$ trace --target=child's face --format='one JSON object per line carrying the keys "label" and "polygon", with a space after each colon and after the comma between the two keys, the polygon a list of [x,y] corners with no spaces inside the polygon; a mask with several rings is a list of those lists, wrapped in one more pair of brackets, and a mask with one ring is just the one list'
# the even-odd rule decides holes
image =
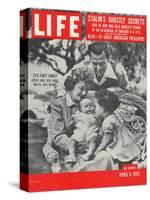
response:
{"label": "child's face", "polygon": [[90,114],[95,112],[95,106],[94,102],[90,99],[84,99],[80,102],[81,112],[85,113]]}

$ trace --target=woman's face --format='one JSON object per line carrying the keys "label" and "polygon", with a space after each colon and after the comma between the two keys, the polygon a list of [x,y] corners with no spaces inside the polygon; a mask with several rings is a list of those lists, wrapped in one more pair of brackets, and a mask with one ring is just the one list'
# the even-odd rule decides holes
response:
{"label": "woman's face", "polygon": [[73,101],[76,102],[78,102],[86,96],[87,92],[87,91],[86,87],[85,82],[81,81],[77,83],[76,84],[71,92],[71,96]]}

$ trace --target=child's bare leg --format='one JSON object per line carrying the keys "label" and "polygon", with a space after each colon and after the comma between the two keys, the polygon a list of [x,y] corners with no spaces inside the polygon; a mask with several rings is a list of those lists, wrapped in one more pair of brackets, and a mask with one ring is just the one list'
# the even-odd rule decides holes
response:
{"label": "child's bare leg", "polygon": [[47,160],[51,166],[52,172],[56,173],[54,172],[60,172],[61,170],[61,166],[59,162],[59,156],[57,151],[56,151],[52,148],[51,147],[51,151],[47,156]]}
{"label": "child's bare leg", "polygon": [[86,154],[85,154],[81,157],[85,160],[90,160],[95,151],[97,147],[97,138],[98,137],[94,136],[90,139],[89,144],[89,148]]}
{"label": "child's bare leg", "polygon": [[76,151],[77,141],[73,139],[72,138],[69,148],[69,155],[73,155],[75,158],[76,154]]}
{"label": "child's bare leg", "polygon": [[66,161],[67,162],[76,162],[77,161],[76,156],[76,151],[77,141],[73,139],[72,138],[69,148],[69,155]]}

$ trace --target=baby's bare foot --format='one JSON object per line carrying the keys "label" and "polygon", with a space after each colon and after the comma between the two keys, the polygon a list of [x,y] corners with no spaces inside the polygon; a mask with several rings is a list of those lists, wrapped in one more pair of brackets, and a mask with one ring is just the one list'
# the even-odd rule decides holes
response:
{"label": "baby's bare foot", "polygon": [[86,161],[90,160],[92,156],[93,155],[87,152],[86,154],[82,155],[82,158]]}
{"label": "baby's bare foot", "polygon": [[57,172],[61,172],[61,167],[59,163],[59,162],[54,163],[56,162],[52,163],[51,169],[52,167],[52,172],[57,173]]}
{"label": "baby's bare foot", "polygon": [[75,155],[69,155],[66,160],[67,163],[73,163],[77,162],[77,159]]}

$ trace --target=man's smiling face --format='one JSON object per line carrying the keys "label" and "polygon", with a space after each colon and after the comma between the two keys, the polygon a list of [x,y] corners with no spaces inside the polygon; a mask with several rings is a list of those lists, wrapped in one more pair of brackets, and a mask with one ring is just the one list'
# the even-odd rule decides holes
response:
{"label": "man's smiling face", "polygon": [[91,53],[91,63],[95,72],[95,75],[100,78],[102,78],[107,68],[108,60],[106,57],[104,50],[102,53],[103,54],[97,55],[92,52]]}

